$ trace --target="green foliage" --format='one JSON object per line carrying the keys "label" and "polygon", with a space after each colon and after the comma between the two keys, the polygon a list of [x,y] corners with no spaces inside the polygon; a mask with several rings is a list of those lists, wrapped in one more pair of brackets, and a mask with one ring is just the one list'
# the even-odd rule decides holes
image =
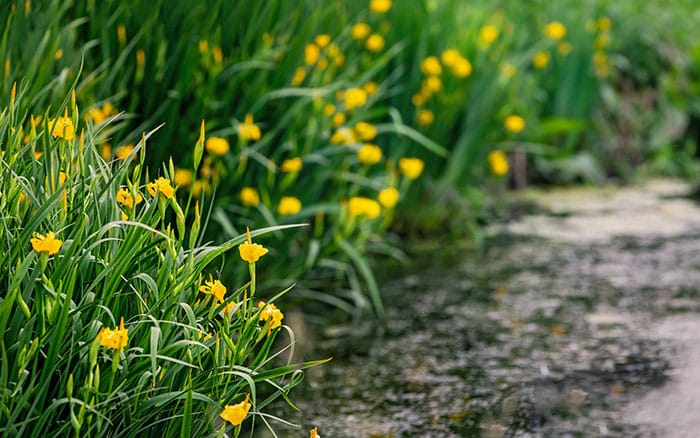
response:
{"label": "green foliage", "polygon": [[[174,157],[172,177],[181,195],[210,206],[211,221],[206,236],[219,242],[239,235],[246,226],[253,228],[304,221],[314,226],[307,230],[275,234],[285,241],[280,252],[288,256],[273,262],[266,282],[307,278],[303,288],[330,269],[341,287],[353,282],[355,315],[363,312],[371,301],[377,313],[380,309],[371,269],[337,245],[340,240],[350,242],[364,258],[368,241],[388,228],[393,207],[384,207],[380,218],[352,217],[344,206],[354,196],[376,200],[381,190],[401,186],[403,198],[410,184],[402,181],[395,162],[403,154],[387,153],[392,138],[401,138],[444,156],[445,150],[396,118],[386,98],[398,84],[401,71],[392,71],[388,64],[404,49],[399,39],[386,41],[383,49],[372,51],[350,34],[352,19],[343,2],[306,1],[298,4],[278,1],[261,3],[136,1],[131,3],[78,1],[65,6],[55,0],[40,9],[7,11],[7,59],[21,59],[6,80],[22,77],[32,86],[49,82],[52,74],[65,79],[51,88],[54,93],[69,93],[69,81],[76,81],[77,103],[88,108],[85,119],[95,132],[98,148],[105,159],[126,158],[143,131],[157,127],[152,140],[162,146],[150,149],[143,166],[156,166]],[[28,110],[36,112],[56,102],[55,96],[32,92]],[[34,59],[43,59],[46,72],[42,77],[24,77],[30,51]],[[370,143],[384,150],[378,160],[367,161],[359,156],[362,146]],[[18,32],[39,33],[35,23],[44,22],[44,45],[35,37],[23,42]],[[243,280],[246,270],[236,269],[222,274],[235,283]],[[301,209],[280,209],[280,203],[291,198]],[[345,100],[345,92],[362,93],[356,104]],[[285,160],[302,160],[302,169],[288,169]],[[202,119],[206,120],[206,131],[193,149]],[[214,150],[208,145],[213,136],[227,146]],[[380,17],[369,17],[375,33],[381,26]],[[246,129],[257,129],[259,134],[251,138],[240,134]],[[243,190],[255,194],[243,201]],[[73,67],[83,63],[82,73]],[[359,293],[366,289],[373,297]],[[312,46],[319,54],[308,53]]]}
{"label": "green foliage", "polygon": [[[255,305],[255,263],[248,266],[252,277],[235,290],[209,296],[214,280],[204,281],[204,277],[214,275],[225,254],[246,239],[243,234],[218,245],[187,245],[196,241],[202,224],[197,205],[178,203],[166,179],[156,186],[143,167],[151,133],[144,135],[130,156],[139,161],[132,167],[128,161],[103,161],[96,148],[94,132],[73,132],[80,121],[76,105],[67,102],[55,111],[45,110],[38,125],[23,110],[23,85],[0,116],[0,140],[3,145],[0,175],[0,201],[3,213],[0,229],[0,282],[5,285],[0,308],[0,434],[11,436],[47,434],[85,436],[141,436],[147,429],[149,434],[198,436],[229,428],[236,436],[241,429],[228,426],[218,415],[227,404],[234,404],[250,393],[253,421],[270,421],[262,416],[266,405],[278,397],[287,400],[289,391],[301,381],[300,370],[321,362],[280,364],[277,336],[281,332],[290,335],[289,346],[294,344],[293,333],[267,316],[275,308]],[[252,235],[282,231],[284,225],[253,232]],[[193,208],[193,220],[185,227],[185,214]],[[69,118],[53,118],[65,110]],[[162,173],[168,179],[172,170],[165,169]],[[288,288],[271,299],[277,300]]]}
{"label": "green foliage", "polygon": [[[37,114],[60,103],[74,82],[78,104],[83,107],[100,153],[107,159],[126,157],[145,131],[153,129],[153,143],[169,147],[151,147],[143,166],[155,167],[173,157],[173,178],[183,198],[200,200],[212,219],[202,238],[220,243],[242,233],[243,229],[306,221],[311,227],[275,235],[284,242],[263,282],[274,284],[294,277],[305,292],[318,297],[317,278],[336,278],[335,291],[351,285],[352,296],[336,295],[356,317],[372,305],[377,313],[380,309],[366,262],[397,214],[403,225],[420,216],[421,227],[437,228],[439,211],[427,205],[460,194],[479,201],[465,213],[466,229],[474,229],[490,196],[474,196],[479,187],[531,181],[600,181],[610,175],[630,176],[638,163],[666,156],[657,151],[676,151],[694,104],[692,64],[677,63],[667,30],[675,16],[656,3],[657,24],[642,32],[648,21],[637,2],[610,3],[603,0],[578,0],[566,3],[509,1],[495,4],[462,0],[425,0],[377,14],[358,2],[306,0],[302,2],[167,2],[163,0],[47,2],[0,11],[5,26],[0,51],[7,63],[0,89],[6,96],[13,81],[25,80],[27,110]],[[347,200],[357,197],[375,199],[387,187],[401,190],[397,207],[383,207],[379,218],[348,218]],[[427,174],[438,182],[426,197],[425,184],[406,177],[397,163],[404,157],[421,157]],[[513,177],[492,174],[487,158],[494,149],[507,152]],[[375,165],[360,158],[365,142],[380,147],[381,156]],[[244,281],[246,269],[234,269],[222,274],[233,282]],[[505,123],[511,115],[523,118],[522,129],[510,130]],[[355,104],[345,100],[347,91],[365,93]],[[560,35],[545,32],[552,23],[561,25]],[[669,65],[677,65],[674,76],[662,76]],[[356,257],[339,243],[348,242],[361,257]],[[257,128],[259,137],[240,134]],[[669,95],[651,95],[661,86]],[[208,145],[214,136],[220,139],[217,147]],[[433,67],[423,66],[432,57]]]}
{"label": "green foliage", "polygon": [[[221,408],[252,396],[253,418],[268,422],[261,409],[299,383],[298,370],[312,364],[277,364],[275,336],[259,319],[275,309],[254,307],[254,295],[273,295],[297,281],[294,298],[314,301],[320,316],[355,318],[384,310],[373,268],[373,258],[402,257],[389,230],[435,232],[458,227],[475,236],[506,186],[537,182],[601,181],[609,176],[634,177],[641,163],[645,171],[690,176],[698,174],[695,160],[700,129],[700,47],[691,36],[698,19],[693,0],[674,3],[600,0],[479,2],[468,0],[418,0],[379,12],[368,3],[337,0],[234,2],[46,0],[13,4],[0,10],[1,99],[8,104],[0,116],[3,224],[0,230],[3,290],[0,312],[2,343],[0,426],[7,435],[47,432],[78,435],[141,434],[147,427],[167,435],[199,435],[219,431]],[[242,241],[247,226],[275,237],[260,273],[246,263],[225,263],[227,252]],[[121,353],[100,347],[99,333],[120,333],[121,316],[130,341]],[[53,232],[62,245],[55,255],[32,250],[31,238]],[[215,278],[227,285],[239,285],[222,302],[198,291],[213,291]],[[54,138],[67,123],[69,117],[73,139]]]}

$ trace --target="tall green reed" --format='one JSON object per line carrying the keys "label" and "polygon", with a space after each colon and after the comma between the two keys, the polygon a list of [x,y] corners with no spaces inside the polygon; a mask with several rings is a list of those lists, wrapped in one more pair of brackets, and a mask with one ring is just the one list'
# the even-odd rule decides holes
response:
{"label": "tall green reed", "polygon": [[[257,305],[255,263],[240,250],[250,276],[240,287],[214,279],[227,268],[223,261],[226,253],[238,246],[245,246],[243,234],[218,245],[196,244],[204,224],[197,202],[179,203],[170,182],[173,164],[150,176],[144,164],[152,132],[144,135],[126,160],[103,160],[95,144],[94,125],[80,120],[74,94],[58,108],[36,116],[26,112],[22,85],[0,114],[2,211],[0,273],[6,291],[0,304],[0,432],[20,436],[48,433],[81,436],[162,434],[189,436],[228,431],[237,436],[243,428],[282,420],[263,411],[270,402],[281,397],[288,401],[288,392],[301,381],[301,370],[324,361],[299,364],[279,361],[281,353],[294,347],[294,333],[280,322],[283,316],[273,303],[289,290],[289,285],[265,303]],[[220,415],[226,406],[238,403],[245,397],[253,408],[228,424]],[[285,225],[254,231],[251,236],[284,230]],[[287,341],[274,342],[281,332],[289,336]]]}

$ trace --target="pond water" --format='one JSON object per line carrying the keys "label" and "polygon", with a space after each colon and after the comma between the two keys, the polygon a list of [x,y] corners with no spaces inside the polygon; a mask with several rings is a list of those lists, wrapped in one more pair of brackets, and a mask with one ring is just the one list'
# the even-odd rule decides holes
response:
{"label": "pond water", "polygon": [[696,436],[700,423],[700,210],[692,201],[680,197],[688,188],[679,182],[662,181],[631,189],[592,189],[531,194],[540,212],[491,229],[488,245],[479,251],[425,244],[393,279],[382,282],[387,311],[385,324],[358,331],[366,334],[338,340],[311,326],[303,330],[307,345],[314,344],[304,359],[334,356],[330,364],[309,370],[303,388],[295,394],[301,412],[285,411],[282,416],[302,425],[302,429],[282,429],[281,436],[308,436],[308,429],[318,426],[321,437],[602,436]]}

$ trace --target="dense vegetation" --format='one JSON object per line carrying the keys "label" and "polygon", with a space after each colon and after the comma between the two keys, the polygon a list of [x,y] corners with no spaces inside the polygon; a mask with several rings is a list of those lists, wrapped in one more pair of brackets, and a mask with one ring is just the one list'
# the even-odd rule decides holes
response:
{"label": "dense vegetation", "polygon": [[165,435],[239,434],[243,427],[283,420],[264,410],[274,399],[283,398],[301,381],[301,369],[318,363],[293,364],[294,333],[283,323],[283,303],[298,302],[320,322],[333,318],[356,319],[384,313],[372,260],[405,257],[395,242],[401,233],[449,230],[478,236],[478,223],[488,220],[491,202],[505,189],[533,183],[599,182],[612,178],[627,180],[651,173],[697,176],[696,148],[700,133],[700,45],[688,36],[698,17],[691,0],[676,3],[590,0],[487,3],[467,0],[412,0],[409,7],[386,0],[356,2],[317,0],[248,2],[29,0],[2,9],[0,112],[0,202],[3,208],[1,263],[0,432],[11,434],[140,435],[144,430]]}

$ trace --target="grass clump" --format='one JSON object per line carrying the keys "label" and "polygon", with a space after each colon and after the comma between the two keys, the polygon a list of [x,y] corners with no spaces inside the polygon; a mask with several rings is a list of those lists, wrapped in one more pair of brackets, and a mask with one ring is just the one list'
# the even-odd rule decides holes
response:
{"label": "grass clump", "polygon": [[[81,121],[75,99],[66,99],[61,107],[35,116],[21,111],[23,95],[13,87],[10,103],[0,114],[0,201],[3,213],[0,229],[0,280],[6,290],[0,303],[0,434],[11,436],[36,436],[44,434],[87,436],[141,436],[145,433],[166,436],[201,436],[213,433],[238,435],[243,427],[280,420],[264,410],[277,397],[289,401],[289,391],[301,381],[301,369],[320,362],[297,364],[281,360],[280,353],[294,348],[294,333],[282,324],[283,314],[274,302],[291,288],[291,284],[264,303],[256,290],[256,262],[268,250],[252,241],[252,237],[286,228],[279,226],[237,236],[219,245],[201,244],[201,231],[207,225],[197,202],[177,200],[172,165],[150,175],[144,164],[151,133],[144,134],[125,159],[104,160],[94,144],[99,133]],[[225,284],[218,280],[229,264],[247,264],[249,276],[241,285]],[[226,253],[238,247],[242,260],[224,260]]]}

